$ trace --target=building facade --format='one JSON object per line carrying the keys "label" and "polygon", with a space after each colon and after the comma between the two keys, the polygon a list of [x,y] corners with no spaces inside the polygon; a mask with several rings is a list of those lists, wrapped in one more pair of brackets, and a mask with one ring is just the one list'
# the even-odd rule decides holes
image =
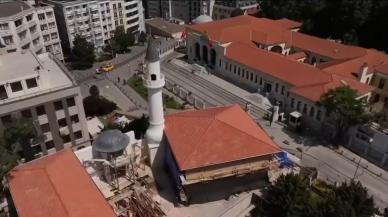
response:
{"label": "building facade", "polygon": [[377,69],[385,64],[388,60],[388,56],[376,50],[344,45],[333,41],[318,38],[297,32],[298,25],[294,22],[286,19],[274,20],[243,15],[241,16],[188,27],[187,49],[189,61],[205,66],[210,72],[243,88],[252,92],[258,92],[264,95],[274,104],[279,104],[280,110],[286,116],[295,110],[302,115],[302,122],[311,129],[319,130],[323,127],[331,130],[334,126],[329,117],[326,117],[325,109],[317,104],[321,95],[330,89],[346,85],[357,91],[359,99],[367,101],[371,98],[374,83],[372,81]]}
{"label": "building facade", "polygon": [[43,155],[50,154],[67,147],[71,147],[80,145],[85,146],[89,145],[89,139],[80,88],[76,84],[67,70],[61,62],[48,53],[36,55],[31,51],[24,51],[20,52],[6,53],[0,55],[0,95],[0,135],[2,135],[4,130],[9,122],[16,118],[20,117],[31,118],[36,129],[37,136],[43,136],[44,140],[32,145],[32,150],[35,157],[39,157]]}
{"label": "building facade", "polygon": [[52,6],[42,3],[36,4],[34,5],[26,2],[18,1],[11,1],[7,2],[0,2],[0,44],[6,45],[6,52],[14,52],[29,49],[38,54],[46,52],[54,54],[58,59],[63,60],[63,55],[56,20],[54,15],[54,11]]}
{"label": "building facade", "polygon": [[201,15],[206,15],[211,16],[212,14],[214,4],[215,0],[183,0],[179,1],[169,0],[160,0],[161,16],[166,19],[171,20],[176,20],[183,21],[186,23],[192,22],[192,20]]}
{"label": "building facade", "polygon": [[256,9],[260,6],[259,5],[257,0],[227,0],[229,1],[221,0],[216,0],[213,9],[212,18],[215,20],[229,18],[233,11],[237,9],[241,9],[244,13],[245,12],[252,9]]}
{"label": "building facade", "polygon": [[123,26],[126,31],[129,31],[135,34],[140,31],[144,31],[144,19],[143,8],[140,0],[126,0],[104,1],[85,1],[81,0],[75,1],[61,1],[49,0],[48,3],[54,5],[55,12],[58,22],[62,43],[65,50],[69,52],[72,47],[76,35],[80,35],[86,38],[88,41],[93,43],[97,51],[101,51],[104,46],[109,43],[109,39],[113,38],[113,33],[116,27]]}

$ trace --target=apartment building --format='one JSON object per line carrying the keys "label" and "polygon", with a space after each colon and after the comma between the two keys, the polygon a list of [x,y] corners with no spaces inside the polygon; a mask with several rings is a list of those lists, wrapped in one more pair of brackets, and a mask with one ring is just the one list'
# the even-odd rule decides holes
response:
{"label": "apartment building", "polygon": [[54,8],[58,24],[60,31],[59,31],[62,42],[62,45],[66,52],[70,52],[76,35],[80,35],[86,38],[88,41],[93,43],[97,51],[101,51],[105,44],[109,43],[109,39],[113,38],[113,32],[117,26],[124,26],[125,30],[135,33],[140,31],[144,31],[144,19],[143,8],[140,0],[89,1],[82,0],[72,1],[66,1],[48,0],[47,3],[54,5]]}
{"label": "apartment building", "polygon": [[[160,16],[166,19],[171,20],[176,20],[183,21],[186,23],[192,22],[192,20],[201,15],[205,15],[212,16],[213,7],[216,0],[182,0],[178,1],[170,0],[151,0],[147,2],[147,10],[149,17],[156,17]],[[160,10],[160,12],[157,11]]]}
{"label": "apartment building", "polygon": [[13,118],[24,117],[32,119],[38,135],[43,137],[44,141],[32,145],[32,150],[35,157],[39,157],[43,155],[50,154],[67,147],[73,147],[78,145],[89,146],[89,138],[80,89],[76,84],[67,70],[62,63],[49,53],[36,54],[32,51],[18,51],[10,53],[3,52],[0,57],[0,137],[7,125]]}
{"label": "apartment building", "polygon": [[144,2],[143,0],[145,11],[145,17],[147,18],[151,18],[162,17],[161,10],[161,1],[159,0],[145,0]]}
{"label": "apartment building", "polygon": [[256,0],[216,0],[214,5],[213,10],[212,18],[215,20],[223,19],[225,18],[229,18],[233,11],[237,9],[240,9],[245,12],[248,11],[252,10],[256,10],[259,6],[258,1]]}
{"label": "apartment building", "polygon": [[6,45],[6,51],[10,53],[22,50],[30,49],[37,54],[49,52],[56,56],[57,59],[63,60],[62,48],[60,42],[58,30],[53,8],[52,6],[43,3],[33,4],[21,1],[0,1],[0,44]]}

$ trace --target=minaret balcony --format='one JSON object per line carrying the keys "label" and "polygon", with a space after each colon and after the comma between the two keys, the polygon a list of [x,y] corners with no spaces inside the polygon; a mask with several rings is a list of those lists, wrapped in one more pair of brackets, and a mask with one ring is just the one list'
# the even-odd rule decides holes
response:
{"label": "minaret balcony", "polygon": [[161,75],[155,79],[155,80],[148,76],[147,75],[143,75],[142,77],[143,81],[143,85],[147,88],[162,88],[165,84],[165,79],[163,74],[159,74]]}

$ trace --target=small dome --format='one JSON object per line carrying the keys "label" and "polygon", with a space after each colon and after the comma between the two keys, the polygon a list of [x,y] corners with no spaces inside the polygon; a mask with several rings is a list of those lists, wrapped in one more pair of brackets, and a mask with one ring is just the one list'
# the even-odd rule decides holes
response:
{"label": "small dome", "polygon": [[120,131],[116,129],[114,130],[109,130],[105,131],[100,135],[97,138],[95,142],[94,147],[97,152],[108,153],[112,153],[117,152],[123,150],[128,146],[129,142],[129,137]]}
{"label": "small dome", "polygon": [[198,24],[205,23],[213,21],[213,20],[210,16],[206,15],[201,15],[199,16],[193,20],[194,25],[195,24]]}

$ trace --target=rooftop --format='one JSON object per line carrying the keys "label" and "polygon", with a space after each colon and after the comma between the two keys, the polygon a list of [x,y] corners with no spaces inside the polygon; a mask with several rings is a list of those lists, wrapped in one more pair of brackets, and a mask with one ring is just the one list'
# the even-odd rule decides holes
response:
{"label": "rooftop", "polygon": [[20,1],[0,1],[0,18],[8,17],[14,15],[23,11],[31,8],[27,3]]}
{"label": "rooftop", "polygon": [[[216,42],[226,47],[225,55],[228,59],[247,66],[260,72],[268,74],[290,84],[294,89],[295,93],[301,94],[308,99],[315,101],[326,91],[328,87],[333,88],[343,85],[349,85],[361,95],[372,89],[368,85],[358,82],[358,75],[361,68],[365,63],[368,67],[368,72],[379,71],[383,73],[388,73],[388,56],[380,51],[342,44],[331,40],[323,39],[290,30],[299,27],[300,23],[288,19],[274,20],[263,18],[257,18],[246,15],[236,17],[208,23],[189,26],[188,29],[195,32],[206,35],[211,41]],[[268,51],[257,46],[258,45],[271,46],[278,44],[284,44],[286,48],[292,48],[298,53],[292,53],[288,56]],[[296,61],[309,53],[325,57],[329,60],[316,66]]]}
{"label": "rooftop", "polygon": [[219,107],[211,108],[204,110],[182,112],[165,116],[165,133],[173,154],[181,171],[241,160],[261,156],[268,155],[279,152],[280,149],[265,132],[261,127],[259,127],[253,119],[236,104],[231,106]]}
{"label": "rooftop", "polygon": [[154,27],[172,34],[181,32],[184,30],[185,26],[177,24],[167,21],[162,18],[151,18],[153,19],[148,19],[145,21],[147,25]]}
{"label": "rooftop", "polygon": [[99,217],[117,217],[112,209],[85,170],[73,152],[69,149],[44,157],[16,167],[8,174],[8,180],[12,197],[19,216],[24,217],[36,216],[43,217],[84,217],[88,216]]}
{"label": "rooftop", "polygon": [[46,53],[38,55],[33,54],[31,51],[18,52],[8,53],[0,55],[0,85],[22,80],[38,76],[38,88],[31,89],[27,92],[21,91],[10,96],[8,100],[12,100],[15,96],[19,99],[21,97],[27,97],[31,94],[38,94],[63,88],[69,87],[74,85],[72,80],[67,73],[66,68],[57,61],[51,58],[50,54]]}

